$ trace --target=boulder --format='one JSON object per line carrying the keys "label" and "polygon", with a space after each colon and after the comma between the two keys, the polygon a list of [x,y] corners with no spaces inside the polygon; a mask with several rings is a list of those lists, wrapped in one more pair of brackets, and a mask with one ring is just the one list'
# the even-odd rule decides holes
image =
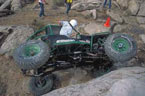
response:
{"label": "boulder", "polygon": [[0,17],[2,17],[13,14],[14,12],[10,10],[4,9],[5,10],[0,10]]}
{"label": "boulder", "polygon": [[116,1],[120,6],[122,9],[127,9],[128,7],[128,1],[130,0],[116,0]]}
{"label": "boulder", "polygon": [[129,4],[128,8],[132,15],[137,15],[137,13],[140,7],[139,2],[138,4],[137,0],[130,0],[129,3]]}
{"label": "boulder", "polygon": [[6,32],[7,34],[8,30],[9,29],[13,26],[0,26],[0,32]]}
{"label": "boulder", "polygon": [[97,19],[97,13],[96,9],[92,9],[94,10],[90,10],[90,11],[92,15],[93,19]]}
{"label": "boulder", "polygon": [[[108,93],[111,88],[113,88],[113,84],[115,86],[114,84],[120,80],[129,78],[133,78],[138,80],[140,81],[133,81],[127,85],[136,86],[137,86],[136,89],[133,88],[130,90],[134,89],[132,90],[137,90],[141,89],[138,87],[141,86],[141,88],[145,88],[144,87],[140,85],[145,83],[145,77],[144,78],[145,72],[145,68],[137,67],[127,67],[129,68],[124,68],[114,71],[111,72],[105,75],[95,79],[86,83],[74,85],[63,88],[58,89],[51,92],[47,94],[43,95],[44,96],[108,96],[106,95],[110,93]],[[144,83],[140,83],[138,84],[134,82],[136,82],[144,82]],[[133,93],[127,93],[130,94],[134,94],[134,92],[133,91],[129,91]],[[115,96],[121,96],[119,95],[112,95]],[[141,91],[145,89],[143,89],[140,91],[138,92],[143,92]],[[140,96],[139,94],[135,96]],[[126,96],[131,96],[129,95],[128,95]],[[117,87],[119,87],[118,85]]]}
{"label": "boulder", "polygon": [[1,46],[9,34],[11,34],[11,27],[7,26],[0,26],[0,46]]}
{"label": "boulder", "polygon": [[145,94],[145,90],[144,92],[145,86],[145,82],[142,82],[136,79],[132,78],[126,78],[128,79],[123,79],[119,81],[114,84],[113,85],[109,91],[107,95],[108,96],[144,96]]}
{"label": "boulder", "polygon": [[144,29],[145,31],[145,24],[140,24],[140,27]]}
{"label": "boulder", "polygon": [[[34,2],[34,0],[6,0],[6,1],[5,0],[0,0],[0,4],[1,6],[0,6],[0,10],[6,9],[6,8],[11,8],[12,11],[17,11],[17,10],[20,10],[24,5],[28,3],[33,3]],[[1,4],[2,4],[2,5]]]}
{"label": "boulder", "polygon": [[91,16],[91,12],[88,10],[84,11],[82,11],[81,14],[86,18],[90,18]]}
{"label": "boulder", "polygon": [[11,6],[11,10],[14,11],[20,10],[22,7],[22,1],[20,0],[12,0]]}
{"label": "boulder", "polygon": [[6,0],[0,0],[0,4],[3,4],[5,1]]}
{"label": "boulder", "polygon": [[0,11],[1,11],[7,8],[8,6],[9,8],[12,0],[6,0],[0,7]]}
{"label": "boulder", "polygon": [[14,12],[10,10],[6,9],[11,7],[11,4],[12,0],[7,0],[4,2],[0,1],[0,17],[1,17],[13,14]]}
{"label": "boulder", "polygon": [[74,5],[73,4],[72,9],[78,11],[82,11],[94,9],[100,6],[96,5],[98,4],[92,3],[78,3]]}
{"label": "boulder", "polygon": [[119,24],[115,26],[113,32],[122,32],[128,28],[128,25],[121,25]]}
{"label": "boulder", "polygon": [[84,29],[86,33],[91,35],[97,33],[104,32],[108,32],[110,30],[110,26],[108,29],[108,27],[104,27],[103,23],[90,23],[86,25]]}
{"label": "boulder", "polygon": [[109,16],[114,20],[119,23],[123,23],[123,21],[122,16],[114,11],[107,11],[107,15]]}
{"label": "boulder", "polygon": [[35,0],[20,0],[23,2],[27,4],[33,3]]}
{"label": "boulder", "polygon": [[[0,47],[0,54],[2,55],[6,54],[11,56],[13,52],[13,48],[14,49],[20,44],[24,42],[25,42],[29,35],[30,36],[33,32],[34,34],[34,30],[28,26],[12,26],[8,27],[5,27],[5,31],[6,31],[5,33],[7,33],[8,34],[4,41],[2,43]],[[0,32],[5,32],[3,31]],[[3,28],[4,30],[4,27]]]}
{"label": "boulder", "polygon": [[143,2],[140,7],[140,9],[138,13],[138,16],[145,16],[145,2]]}
{"label": "boulder", "polygon": [[135,17],[137,18],[137,22],[140,24],[145,24],[145,17]]}
{"label": "boulder", "polygon": [[133,25],[131,24],[138,24],[137,21],[137,20],[136,16],[124,16],[122,17],[125,23]]}
{"label": "boulder", "polygon": [[137,25],[131,25],[133,26],[128,26],[129,31],[127,32],[130,32],[132,35],[132,33],[137,35],[142,34],[144,34],[144,29],[141,27]]}
{"label": "boulder", "polygon": [[74,4],[73,4],[72,8],[73,10],[82,11],[95,9],[100,7],[101,5],[102,7],[101,2],[103,1],[99,0],[95,1],[97,0],[85,0],[87,1],[83,0],[85,1],[81,0],[83,1],[78,2]]}
{"label": "boulder", "polygon": [[139,35],[143,42],[145,43],[145,34],[140,34],[142,35]]}

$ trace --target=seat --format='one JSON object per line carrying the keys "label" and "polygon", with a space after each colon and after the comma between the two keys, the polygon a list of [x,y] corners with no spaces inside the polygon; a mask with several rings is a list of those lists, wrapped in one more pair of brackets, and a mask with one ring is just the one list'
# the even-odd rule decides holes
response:
{"label": "seat", "polygon": [[47,35],[42,37],[41,36],[41,40],[45,42],[49,42],[50,46],[53,46],[54,42],[55,44],[57,40],[67,40],[71,39],[64,35]]}

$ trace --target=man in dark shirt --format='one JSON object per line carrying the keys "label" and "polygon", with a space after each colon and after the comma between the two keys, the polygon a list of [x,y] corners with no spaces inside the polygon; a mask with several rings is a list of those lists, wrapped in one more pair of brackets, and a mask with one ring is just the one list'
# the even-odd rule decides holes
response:
{"label": "man in dark shirt", "polygon": [[66,7],[67,7],[66,13],[68,16],[69,11],[70,11],[73,0],[65,0]]}

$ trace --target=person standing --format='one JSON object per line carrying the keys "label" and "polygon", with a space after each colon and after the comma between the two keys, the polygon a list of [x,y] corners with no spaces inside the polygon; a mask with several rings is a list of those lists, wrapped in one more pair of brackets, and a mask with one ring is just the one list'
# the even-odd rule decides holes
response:
{"label": "person standing", "polygon": [[45,16],[44,11],[44,3],[47,4],[45,0],[39,0],[40,10],[39,18],[40,17]]}
{"label": "person standing", "polygon": [[66,11],[67,16],[68,15],[70,10],[71,10],[71,7],[73,0],[65,0],[66,8],[67,8]]}
{"label": "person standing", "polygon": [[[105,0],[103,5],[104,9],[106,5],[108,0]],[[109,8],[110,10],[112,5],[111,4],[111,0],[109,0]]]}

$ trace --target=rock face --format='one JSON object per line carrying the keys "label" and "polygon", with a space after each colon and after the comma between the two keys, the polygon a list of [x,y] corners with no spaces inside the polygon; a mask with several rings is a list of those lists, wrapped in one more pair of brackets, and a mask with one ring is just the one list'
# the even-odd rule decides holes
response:
{"label": "rock face", "polygon": [[145,17],[137,17],[137,20],[139,24],[145,24]]}
{"label": "rock face", "polygon": [[[51,92],[42,96],[108,96],[110,94],[114,94],[110,96],[142,96],[144,96],[139,94],[145,94],[144,89],[145,77],[144,78],[145,72],[145,68],[137,67],[127,67],[129,68],[125,68],[115,71],[113,71],[103,76],[88,82],[83,84],[74,85],[66,87],[67,88],[62,88]],[[127,90],[123,92],[127,92],[120,95],[117,94],[119,93],[112,93],[116,90],[120,90],[122,88],[127,88]],[[119,87],[118,85],[122,86],[121,87],[120,89],[115,89]],[[135,93],[133,92],[137,92],[135,95],[131,95]],[[129,86],[135,86],[135,88],[131,87]],[[130,95],[123,95],[123,94],[128,94]],[[124,85],[127,83],[128,86]],[[131,79],[126,79],[128,78],[133,78]],[[140,88],[144,88],[142,89],[140,90]],[[140,91],[139,92],[138,92],[136,91]],[[129,82],[131,83],[128,83]],[[112,90],[114,91],[111,91]]]}
{"label": "rock face", "polygon": [[119,14],[112,11],[111,12],[107,11],[107,15],[108,15],[114,20],[119,23],[123,23],[123,20]]}
{"label": "rock face", "polygon": [[144,90],[145,88],[145,82],[142,82],[136,79],[132,78],[127,78],[129,79],[123,79],[119,81],[114,84],[113,85],[109,91],[107,95],[108,96],[144,96],[145,94]]}
{"label": "rock face", "polygon": [[34,31],[33,29],[28,26],[8,26],[10,27],[6,26],[1,26],[0,29],[1,34],[5,34],[5,37],[3,37],[4,41],[2,43],[1,41],[0,52],[1,55],[5,54],[12,55],[13,49],[14,49],[20,44],[26,41],[27,37],[31,35]]}
{"label": "rock face", "polygon": [[96,9],[92,9],[94,10],[90,10],[91,13],[93,17],[93,19],[97,19],[97,14]]}
{"label": "rock face", "polygon": [[21,9],[22,7],[22,3],[21,2],[23,1],[19,0],[12,0],[11,6],[11,10],[16,11]]}
{"label": "rock face", "polygon": [[132,15],[137,15],[137,13],[139,9],[139,2],[138,4],[137,0],[131,0],[129,1],[129,5],[128,9],[131,11]]}
{"label": "rock face", "polygon": [[10,6],[11,2],[11,0],[6,0],[0,7],[0,11],[1,11]]}
{"label": "rock face", "polygon": [[141,5],[140,10],[138,14],[140,16],[145,16],[145,0]]}
{"label": "rock face", "polygon": [[145,35],[143,34],[141,35],[140,36],[140,37],[145,44]]}
{"label": "rock face", "polygon": [[126,25],[119,25],[115,26],[115,27],[113,31],[116,32],[122,32],[127,29],[128,26]]}
{"label": "rock face", "polygon": [[4,3],[6,1],[4,0],[0,0],[0,4]]}
{"label": "rock face", "polygon": [[86,25],[84,29],[86,33],[91,35],[97,33],[104,32],[108,32],[110,28],[106,27],[105,28],[101,22],[101,24],[97,23],[90,23]]}
{"label": "rock face", "polygon": [[128,7],[128,0],[116,0],[119,5],[120,5],[122,9],[127,9]]}
{"label": "rock face", "polygon": [[[111,21],[112,21],[123,24],[131,24],[129,25],[138,24],[145,24],[145,1],[143,0],[113,0],[112,2],[112,6],[111,10],[107,11],[105,10],[108,8],[102,8],[103,6],[104,0],[75,0],[74,5],[73,3],[72,9],[76,10],[77,11],[83,11],[82,13],[90,11],[91,14],[92,12],[92,17],[97,21],[99,21],[100,17],[98,19],[98,16],[103,13],[106,17],[105,18],[109,16],[110,18],[111,16]],[[102,17],[100,18],[104,19],[104,17]]]}
{"label": "rock face", "polygon": [[4,10],[5,9],[10,8],[11,12],[12,11],[22,10],[20,9],[27,3],[31,3],[35,1],[33,0],[0,0],[0,6],[1,4],[0,9],[0,10]]}
{"label": "rock face", "polygon": [[74,10],[81,11],[94,9],[99,8],[101,6],[101,2],[103,1],[99,0],[81,0],[77,2],[75,2],[77,3],[72,6],[73,11]]}

